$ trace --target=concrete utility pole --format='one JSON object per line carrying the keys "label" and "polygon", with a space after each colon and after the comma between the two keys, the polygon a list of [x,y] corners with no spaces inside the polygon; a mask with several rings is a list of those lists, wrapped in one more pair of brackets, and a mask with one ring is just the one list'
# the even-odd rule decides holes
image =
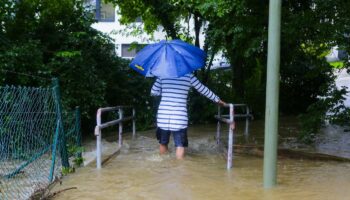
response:
{"label": "concrete utility pole", "polygon": [[264,172],[263,174],[264,178],[263,182],[265,188],[270,188],[276,185],[277,171],[277,158],[278,124],[279,89],[280,47],[281,21],[281,0],[270,0],[269,5],[269,16],[268,39],[268,49],[267,72],[266,97],[265,129],[264,156]]}

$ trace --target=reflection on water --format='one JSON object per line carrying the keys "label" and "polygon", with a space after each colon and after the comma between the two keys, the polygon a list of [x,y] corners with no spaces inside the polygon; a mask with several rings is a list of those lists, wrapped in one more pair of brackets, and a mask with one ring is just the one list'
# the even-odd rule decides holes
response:
{"label": "reflection on water", "polygon": [[[202,200],[225,199],[253,200],[258,199],[267,200],[296,199],[319,200],[326,199],[337,200],[350,199],[350,164],[346,163],[283,159],[278,161],[278,187],[267,190],[262,189],[262,170],[263,162],[261,158],[238,155],[234,158],[234,168],[227,171],[225,161],[220,153],[216,150],[215,139],[215,126],[210,125],[191,128],[188,133],[190,146],[185,160],[179,161],[175,159],[173,144],[170,144],[170,154],[163,156],[158,155],[157,143],[152,132],[146,132],[141,134],[134,140],[127,139],[119,155],[107,162],[100,171],[91,166],[79,169],[76,173],[64,177],[62,185],[54,188],[58,190],[75,186],[79,189],[66,191],[59,194],[55,199],[133,199],[198,199]],[[259,142],[259,138],[257,135],[254,141]]]}

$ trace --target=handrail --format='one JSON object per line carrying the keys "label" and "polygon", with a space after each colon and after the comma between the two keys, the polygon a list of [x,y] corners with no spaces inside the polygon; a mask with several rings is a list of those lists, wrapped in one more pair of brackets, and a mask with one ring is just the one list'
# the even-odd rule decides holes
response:
{"label": "handrail", "polygon": [[[245,129],[244,134],[246,139],[248,139],[249,129],[249,121],[255,118],[253,116],[250,112],[249,106],[246,104],[234,104],[234,106],[235,108],[240,107],[245,107],[245,113],[239,114],[235,113],[234,118],[245,118]],[[221,115],[217,114],[219,115],[214,115],[215,118],[219,120],[218,118],[223,117],[229,117],[229,115]],[[227,123],[227,122],[221,120],[221,121]]]}
{"label": "handrail", "polygon": [[228,143],[227,162],[227,169],[233,168],[232,167],[233,148],[233,141],[234,137],[233,136],[235,128],[234,113],[234,104],[230,104],[232,103],[223,105],[223,107],[229,107],[229,117],[228,119],[223,117],[221,114],[221,108],[222,107],[218,106],[218,115],[215,116],[215,118],[219,120],[218,122],[217,131],[217,135],[216,140],[217,138],[217,144],[221,143],[220,142],[220,130],[221,128],[220,121],[227,123],[229,126],[229,134]]}
{"label": "handrail", "polygon": [[[245,132],[246,138],[248,134],[249,118],[252,118],[252,116],[249,112],[249,107],[245,104],[226,104],[222,106],[225,107],[229,107],[229,114],[223,115],[221,113],[221,106],[218,106],[218,114],[214,116],[218,121],[217,128],[216,138],[217,144],[220,144],[221,126],[220,122],[223,122],[229,125],[229,132],[227,156],[227,169],[228,169],[232,168],[233,148],[234,139],[233,135],[235,130],[235,118],[240,117],[246,117],[246,123]],[[235,114],[235,108],[237,107],[246,107],[246,113],[244,114]]]}
{"label": "handrail", "polygon": [[[118,141],[120,147],[122,146],[122,142],[123,122],[132,120],[133,128],[133,136],[134,138],[136,132],[135,113],[136,115],[135,109],[131,106],[117,106],[115,107],[111,107],[99,108],[97,111],[96,118],[95,135],[97,139],[96,140],[96,163],[97,169],[101,169],[101,157],[102,151],[101,152],[102,147],[101,140],[102,133],[101,135],[101,130],[107,127],[114,125],[119,124],[119,128]],[[119,115],[119,119],[103,123],[101,123],[101,119],[102,113],[110,111],[115,111],[118,110]],[[132,108],[132,116],[125,117],[123,116],[125,108]]]}

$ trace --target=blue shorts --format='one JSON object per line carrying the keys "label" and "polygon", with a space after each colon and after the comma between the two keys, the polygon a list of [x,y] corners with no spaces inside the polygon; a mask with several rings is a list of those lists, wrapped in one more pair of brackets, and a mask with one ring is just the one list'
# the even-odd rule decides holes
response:
{"label": "blue shorts", "polygon": [[159,142],[159,144],[168,145],[171,132],[173,135],[173,136],[175,147],[188,147],[187,128],[176,131],[164,130],[160,128],[157,128],[156,135],[157,139]]}

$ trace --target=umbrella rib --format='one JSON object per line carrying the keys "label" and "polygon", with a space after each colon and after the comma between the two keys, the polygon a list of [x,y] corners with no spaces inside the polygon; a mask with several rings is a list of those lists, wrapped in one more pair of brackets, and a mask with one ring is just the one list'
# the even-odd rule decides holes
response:
{"label": "umbrella rib", "polygon": [[[188,66],[192,66],[187,62],[186,58],[185,60],[182,56],[180,56],[183,61],[184,59],[184,61]],[[181,53],[179,52],[174,48],[170,45],[169,44],[170,48],[171,48],[176,52],[181,55]],[[197,68],[194,68],[190,67],[194,70]],[[201,67],[200,65],[199,67]]]}
{"label": "umbrella rib", "polygon": [[[160,51],[158,50],[164,47],[161,47],[163,46],[159,47],[159,49],[155,50],[153,53],[148,56],[148,60],[147,58],[143,64],[144,66],[148,64],[149,62],[153,60],[152,57]],[[152,63],[152,65],[149,66],[152,66],[152,68],[151,67],[148,69],[149,73],[153,67],[153,64],[154,64],[155,63]]]}
{"label": "umbrella rib", "polygon": [[195,54],[195,56],[202,57],[203,57],[202,54],[206,54],[205,52],[198,47],[192,45],[184,42],[183,41],[179,40],[180,41],[182,42],[174,43],[174,44],[178,46],[183,47],[186,45],[190,46],[192,50],[196,50],[193,52],[191,52]]}

